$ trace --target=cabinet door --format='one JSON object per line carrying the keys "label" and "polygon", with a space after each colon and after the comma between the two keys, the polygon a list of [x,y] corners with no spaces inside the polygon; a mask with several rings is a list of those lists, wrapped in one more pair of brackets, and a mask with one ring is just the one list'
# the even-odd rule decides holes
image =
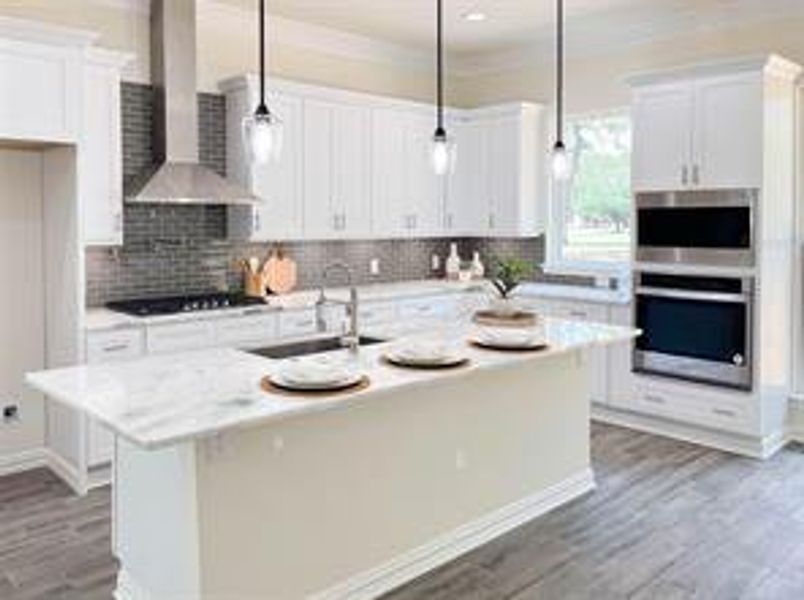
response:
{"label": "cabinet door", "polygon": [[304,102],[304,236],[308,239],[317,239],[335,237],[339,223],[335,216],[332,206],[332,177],[333,169],[332,126],[334,105],[310,100]]}
{"label": "cabinet door", "polygon": [[369,192],[369,156],[370,142],[368,110],[358,106],[342,105],[333,110],[332,142],[333,154],[332,158],[333,172],[332,206],[334,223],[339,237],[366,236],[371,232],[371,206]]}
{"label": "cabinet door", "polygon": [[[520,124],[516,116],[507,116],[493,119],[489,122],[488,145],[488,159],[490,167],[489,182],[489,202],[488,231],[491,235],[515,235],[519,228],[519,173],[520,165],[519,146]],[[532,168],[536,168],[535,163]]]}
{"label": "cabinet door", "polygon": [[377,109],[372,112],[372,128],[371,194],[373,221],[373,230],[376,237],[398,237],[406,233],[406,215],[409,208],[406,198],[407,183],[405,158],[406,128],[405,112],[391,109]]}
{"label": "cabinet door", "polygon": [[443,211],[444,195],[444,179],[435,175],[431,161],[431,140],[434,129],[433,117],[417,113],[409,115],[408,119],[406,152],[408,209],[405,213],[408,234],[412,236],[428,236],[441,232],[441,215]]}
{"label": "cabinet door", "polygon": [[693,110],[693,88],[689,83],[660,85],[639,89],[636,93],[633,110],[633,187],[635,191],[657,191],[682,189],[691,184],[691,161]]}
{"label": "cabinet door", "polygon": [[457,158],[455,171],[448,181],[444,225],[445,233],[470,235],[486,231],[488,212],[488,202],[484,187],[487,175],[487,162],[484,154],[486,150],[484,142],[486,130],[481,122],[469,121],[455,124],[453,128],[457,146]]}
{"label": "cabinet door", "polygon": [[83,220],[83,236],[86,244],[105,245],[121,245],[123,241],[122,151],[120,113],[120,78],[117,68],[87,63],[84,72],[84,89],[82,139],[80,154],[80,192]]}
{"label": "cabinet door", "polygon": [[251,167],[251,189],[254,194],[262,199],[262,203],[252,208],[252,229],[251,240],[256,241],[298,239],[302,237],[302,211],[303,201],[301,189],[301,168],[303,139],[302,120],[302,101],[297,98],[273,94],[269,101],[270,108],[283,122],[283,147],[279,160]]}
{"label": "cabinet door", "polygon": [[[556,302],[554,316],[563,319],[604,324],[608,323],[608,311],[606,306],[579,302],[560,301]],[[592,401],[605,404],[608,399],[608,370],[607,349],[603,347],[595,347],[588,350],[588,354],[592,373],[591,389]]]}
{"label": "cabinet door", "polygon": [[707,189],[740,188],[759,188],[762,184],[763,146],[763,97],[761,76],[755,74],[701,80],[695,84],[694,160],[691,177],[693,185]]}
{"label": "cabinet door", "polygon": [[[632,370],[633,343],[619,343],[608,348],[608,362],[609,388],[607,404],[622,408],[628,408],[632,404],[635,393],[635,382]],[[610,309],[612,324],[629,327],[633,326],[632,305],[615,306]]]}

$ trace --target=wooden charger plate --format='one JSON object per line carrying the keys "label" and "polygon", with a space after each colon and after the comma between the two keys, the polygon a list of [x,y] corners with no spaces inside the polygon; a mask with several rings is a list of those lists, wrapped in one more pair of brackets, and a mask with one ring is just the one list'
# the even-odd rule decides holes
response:
{"label": "wooden charger plate", "polygon": [[308,396],[319,397],[327,397],[351,394],[362,391],[370,387],[371,383],[370,379],[367,375],[363,375],[356,383],[346,386],[337,388],[320,390],[312,389],[300,389],[290,388],[274,383],[270,376],[266,376],[261,379],[260,386],[262,390],[270,393],[292,397]]}

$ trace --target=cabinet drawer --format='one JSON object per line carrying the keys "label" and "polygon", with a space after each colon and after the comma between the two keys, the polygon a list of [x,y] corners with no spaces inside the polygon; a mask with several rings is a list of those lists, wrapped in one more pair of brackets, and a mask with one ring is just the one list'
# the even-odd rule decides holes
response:
{"label": "cabinet drawer", "polygon": [[361,305],[358,310],[358,316],[360,325],[368,326],[386,324],[394,321],[396,314],[395,305],[387,303],[379,303],[375,304]]}
{"label": "cabinet drawer", "polygon": [[653,384],[638,383],[634,399],[634,410],[700,426],[743,433],[751,433],[752,421],[752,410],[749,398],[743,402],[733,399],[721,398],[719,394],[706,392],[692,386],[683,392]]}
{"label": "cabinet drawer", "polygon": [[558,318],[564,319],[597,323],[608,323],[608,313],[606,307],[600,305],[576,302],[569,302],[563,301],[555,303],[552,309],[552,315]]}
{"label": "cabinet drawer", "polygon": [[177,352],[188,350],[202,349],[213,346],[215,341],[213,323],[208,321],[153,325],[147,327],[147,350],[149,354],[155,354]]}
{"label": "cabinet drawer", "polygon": [[118,330],[98,331],[87,332],[86,340],[86,362],[90,364],[96,364],[121,360],[127,360],[139,357],[143,354],[143,341],[144,333],[142,329],[122,329]]}
{"label": "cabinet drawer", "polygon": [[218,320],[215,324],[215,333],[216,345],[229,347],[244,348],[253,348],[270,342],[278,337],[278,314],[254,314]]}

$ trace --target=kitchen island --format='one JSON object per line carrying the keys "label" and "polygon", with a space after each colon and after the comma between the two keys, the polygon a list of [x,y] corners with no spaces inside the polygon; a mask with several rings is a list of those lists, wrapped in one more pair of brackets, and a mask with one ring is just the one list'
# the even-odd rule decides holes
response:
{"label": "kitchen island", "polygon": [[[117,600],[244,598],[370,598],[380,594],[594,488],[589,455],[589,366],[584,351],[596,345],[623,343],[637,333],[625,328],[547,319],[543,326],[547,349],[536,353],[512,353],[465,347],[471,364],[451,370],[425,371],[403,369],[383,363],[384,344],[334,353],[367,373],[371,385],[359,391],[322,396],[265,392],[259,381],[279,366],[276,361],[230,349],[215,349],[106,365],[84,366],[30,374],[27,382],[54,400],[86,412],[117,433],[113,490],[114,550],[121,563]],[[437,332],[460,343],[469,336],[469,327],[457,327]]]}

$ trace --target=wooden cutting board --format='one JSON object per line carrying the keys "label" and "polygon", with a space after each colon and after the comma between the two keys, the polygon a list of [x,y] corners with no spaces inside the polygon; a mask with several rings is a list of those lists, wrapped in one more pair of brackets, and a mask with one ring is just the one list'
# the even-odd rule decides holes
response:
{"label": "wooden cutting board", "polygon": [[263,266],[263,275],[266,286],[273,294],[285,294],[290,292],[296,287],[297,281],[297,266],[295,261],[284,253],[281,248],[274,248]]}

